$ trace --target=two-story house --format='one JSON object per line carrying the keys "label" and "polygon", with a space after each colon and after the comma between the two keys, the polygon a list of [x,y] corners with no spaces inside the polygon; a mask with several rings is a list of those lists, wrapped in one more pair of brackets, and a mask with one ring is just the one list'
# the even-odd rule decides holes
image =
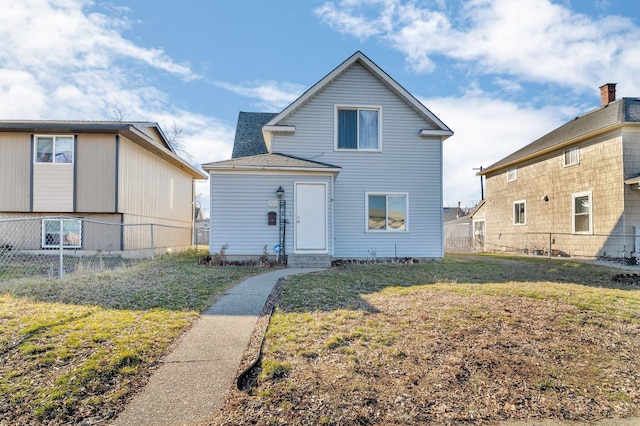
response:
{"label": "two-story house", "polygon": [[521,251],[547,254],[594,257],[632,258],[640,248],[634,235],[640,221],[640,101],[636,98],[615,99],[615,84],[606,84],[601,87],[601,106],[572,120],[483,170],[481,174],[486,176],[486,199],[477,217],[485,222],[485,251]]}
{"label": "two-story house", "polygon": [[210,249],[213,254],[224,247],[227,257],[243,258],[259,256],[266,245],[269,253],[286,254],[289,265],[328,265],[332,258],[443,258],[442,191],[442,142],[453,133],[444,123],[360,51],[356,52],[279,113],[240,113],[232,159],[202,165],[211,178],[211,202]]}
{"label": "two-story house", "polygon": [[[156,123],[133,122],[41,121],[0,121],[0,219],[19,218],[39,218],[37,226],[16,222],[2,228],[0,243],[31,250],[47,249],[59,246],[61,237],[65,248],[88,252],[102,251],[134,256],[143,249],[148,253],[150,233],[149,228],[135,225],[151,223],[168,227],[162,232],[158,232],[154,244],[163,250],[188,248],[192,243],[194,180],[207,178],[206,174],[189,164],[177,155]],[[60,220],[46,218],[52,216],[65,216],[60,230]]]}

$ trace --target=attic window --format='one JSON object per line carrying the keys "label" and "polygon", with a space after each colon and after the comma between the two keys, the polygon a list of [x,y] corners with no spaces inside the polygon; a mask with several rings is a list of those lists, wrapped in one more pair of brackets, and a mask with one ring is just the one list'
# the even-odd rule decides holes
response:
{"label": "attic window", "polygon": [[380,151],[380,107],[360,107],[336,106],[336,149],[341,150],[365,150]]}
{"label": "attic window", "polygon": [[579,149],[578,147],[574,147],[564,151],[563,156],[563,163],[564,167],[575,165],[579,164]]}
{"label": "attic window", "polygon": [[516,167],[512,167],[507,170],[506,176],[507,182],[517,181],[517,169]]}

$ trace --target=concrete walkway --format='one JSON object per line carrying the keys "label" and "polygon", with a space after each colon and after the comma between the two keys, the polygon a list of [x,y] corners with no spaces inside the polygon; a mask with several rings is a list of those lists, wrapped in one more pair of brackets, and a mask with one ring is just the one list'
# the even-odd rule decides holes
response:
{"label": "concrete walkway", "polygon": [[197,320],[193,327],[182,336],[175,350],[167,356],[160,368],[153,374],[144,390],[130,402],[112,424],[116,426],[165,425],[192,425],[211,418],[224,401],[227,392],[235,382],[235,376],[255,326],[270,293],[279,279],[289,275],[319,271],[323,269],[293,268],[276,270],[248,278],[229,290]]}

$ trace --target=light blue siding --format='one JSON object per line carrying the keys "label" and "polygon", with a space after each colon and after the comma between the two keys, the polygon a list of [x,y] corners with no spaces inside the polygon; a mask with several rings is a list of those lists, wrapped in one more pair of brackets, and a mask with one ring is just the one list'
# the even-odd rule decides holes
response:
{"label": "light blue siding", "polygon": [[[272,152],[293,155],[342,167],[335,180],[333,210],[333,255],[337,258],[367,258],[373,250],[378,257],[415,257],[438,258],[443,256],[442,197],[442,143],[439,138],[427,139],[418,136],[421,129],[435,128],[434,124],[427,121],[385,85],[360,65],[356,64],[283,121],[283,125],[295,126],[295,135],[274,134]],[[382,152],[334,151],[334,112],[336,104],[381,106]],[[408,222],[409,232],[372,233],[365,230],[365,192],[386,193],[409,193]],[[249,196],[247,190],[242,196]]]}
{"label": "light blue siding", "polygon": [[[281,185],[285,192],[284,197],[286,201],[286,216],[290,223],[286,225],[286,246],[287,254],[293,254],[294,206],[294,182],[322,182],[328,184],[327,202],[329,206],[328,219],[330,236],[332,218],[329,200],[331,189],[331,176],[316,174],[255,173],[221,173],[211,173],[211,207],[210,252],[218,252],[223,245],[228,245],[227,255],[260,256],[266,243],[270,254],[274,254],[273,247],[279,243],[279,226],[268,225],[268,212],[273,211],[279,213],[279,206],[269,206],[269,202],[277,202],[276,191]],[[330,250],[332,250],[330,238],[329,240]]]}

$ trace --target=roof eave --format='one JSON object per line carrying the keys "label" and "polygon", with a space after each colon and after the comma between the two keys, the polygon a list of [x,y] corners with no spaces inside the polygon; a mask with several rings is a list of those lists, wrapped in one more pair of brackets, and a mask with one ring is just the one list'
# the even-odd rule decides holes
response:
{"label": "roof eave", "polygon": [[318,172],[335,174],[337,175],[341,170],[340,168],[318,167],[297,167],[275,166],[240,165],[231,165],[225,166],[221,165],[211,166],[204,164],[202,166],[205,171],[210,172],[219,171],[217,172],[240,171],[282,171],[305,172]]}
{"label": "roof eave", "polygon": [[151,152],[159,156],[171,164],[190,174],[193,179],[206,180],[208,176],[178,156],[172,149],[157,123],[143,123],[157,129],[167,145],[167,148],[162,147],[151,137],[138,128],[135,123],[125,122],[84,122],[62,121],[18,121],[12,122],[0,121],[0,132],[31,132],[36,133],[40,132],[57,133],[80,133],[111,134],[122,135]]}
{"label": "roof eave", "polygon": [[625,126],[633,125],[639,127],[640,123],[619,122],[614,124],[580,136],[561,143],[548,148],[520,158],[495,166],[490,166],[477,173],[478,176],[485,175],[511,167],[516,166],[521,163],[534,159],[552,152],[580,142],[585,140]]}
{"label": "roof eave", "polygon": [[431,137],[435,136],[441,138],[441,140],[444,140],[450,137],[454,134],[451,130],[440,130],[426,129],[422,129],[419,133],[420,137],[428,138]]}
{"label": "roof eave", "polygon": [[131,125],[128,129],[120,132],[122,134],[127,137],[135,143],[139,145],[162,158],[166,161],[173,165],[190,174],[193,179],[200,180],[206,180],[209,176],[184,160],[171,150],[167,150],[158,144],[154,139],[147,135],[135,126]]}
{"label": "roof eave", "polygon": [[361,51],[357,51],[352,56],[348,58],[323,78],[306,91],[297,99],[266,124],[266,126],[276,125],[296,110],[348,69],[358,61],[375,75],[383,81],[395,92],[402,97],[426,118],[434,123],[444,131],[452,132],[445,124],[419,101],[398,83],[365,55]]}

